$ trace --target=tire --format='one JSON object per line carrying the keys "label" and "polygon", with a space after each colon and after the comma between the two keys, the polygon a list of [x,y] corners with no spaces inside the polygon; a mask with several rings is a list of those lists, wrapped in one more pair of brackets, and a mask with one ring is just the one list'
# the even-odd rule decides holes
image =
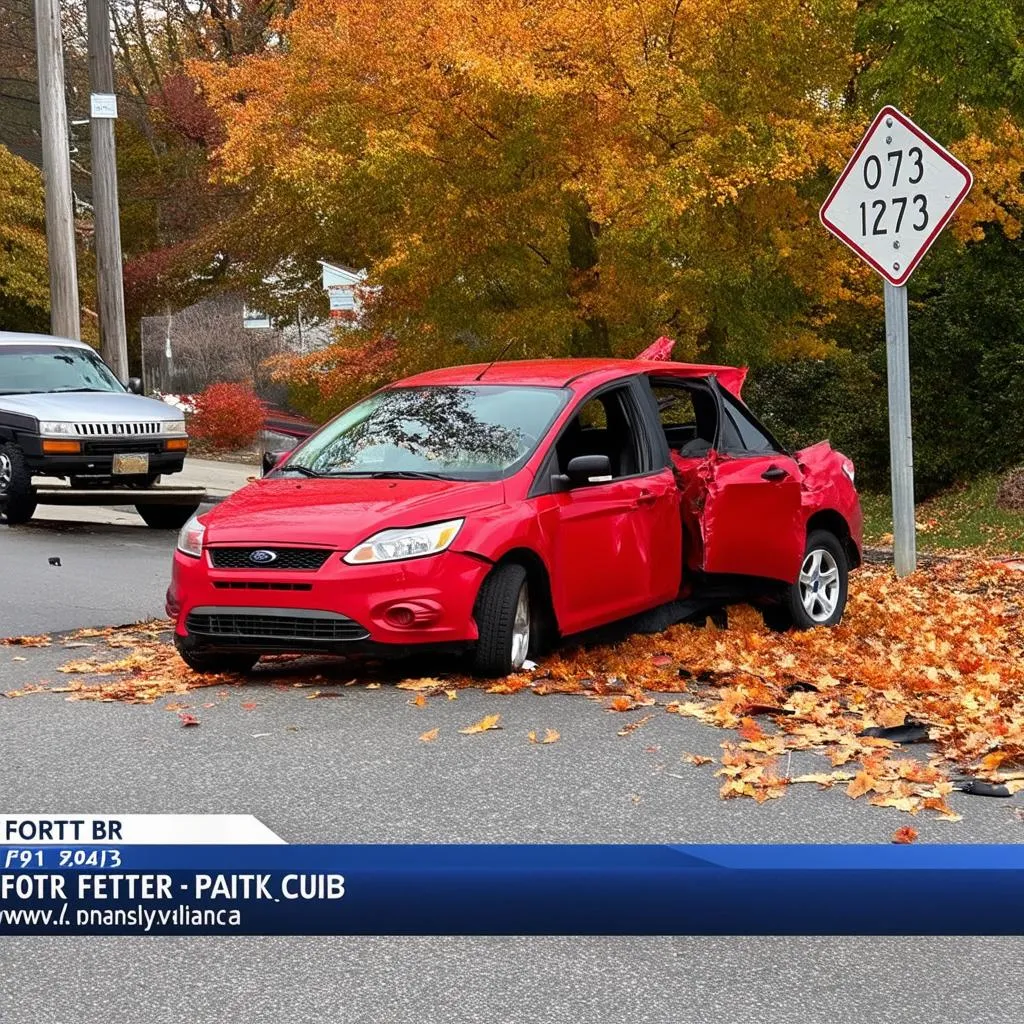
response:
{"label": "tire", "polygon": [[509,563],[495,567],[484,581],[477,598],[474,614],[478,629],[478,639],[473,655],[472,670],[475,675],[486,677],[501,677],[520,670],[530,651],[534,636],[532,609],[526,570],[521,565]]}
{"label": "tire", "polygon": [[259,655],[242,652],[235,653],[209,652],[183,647],[176,637],[175,644],[179,655],[189,668],[196,672],[206,674],[233,673],[244,674],[249,672],[258,661]]}
{"label": "tire", "polygon": [[0,446],[0,510],[4,515],[7,523],[11,526],[28,522],[33,516],[37,506],[35,492],[31,482],[31,475],[27,467],[21,450],[15,444],[7,443]]}
{"label": "tire", "polygon": [[765,624],[776,631],[789,628],[808,629],[820,626],[835,626],[841,621],[848,595],[849,561],[843,545],[834,534],[823,530],[815,530],[808,537],[798,580],[787,588],[780,602],[763,610]]}
{"label": "tire", "polygon": [[191,506],[156,504],[136,504],[135,507],[138,513],[150,528],[159,529],[180,529],[198,509],[199,505]]}

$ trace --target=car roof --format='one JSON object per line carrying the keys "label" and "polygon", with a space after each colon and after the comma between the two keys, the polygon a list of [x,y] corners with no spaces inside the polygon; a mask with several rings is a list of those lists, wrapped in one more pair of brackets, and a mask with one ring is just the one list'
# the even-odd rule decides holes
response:
{"label": "car roof", "polygon": [[0,331],[0,347],[8,345],[39,344],[47,344],[92,349],[87,343],[77,340],[36,333],[12,332]]}
{"label": "car roof", "polygon": [[399,381],[393,386],[459,384],[477,382],[495,384],[512,384],[529,386],[565,387],[580,381],[588,386],[643,372],[655,376],[702,377],[716,376],[729,391],[737,396],[746,373],[745,369],[715,365],[632,359],[554,358],[544,359],[471,364],[427,371]]}

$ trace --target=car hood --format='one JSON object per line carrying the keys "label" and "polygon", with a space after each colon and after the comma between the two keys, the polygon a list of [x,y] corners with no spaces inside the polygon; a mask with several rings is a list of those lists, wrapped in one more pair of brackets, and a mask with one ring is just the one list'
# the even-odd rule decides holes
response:
{"label": "car hood", "polygon": [[504,487],[501,481],[465,481],[388,479],[345,479],[324,480],[285,478],[258,479],[200,517],[206,526],[205,544],[252,544],[327,545],[346,551],[380,530],[395,527],[415,526],[455,518],[504,502]]}
{"label": "car hood", "polygon": [[62,393],[15,395],[0,395],[0,409],[33,417],[40,420],[75,422],[180,421],[183,417],[180,411],[160,401],[128,393],[69,392]]}

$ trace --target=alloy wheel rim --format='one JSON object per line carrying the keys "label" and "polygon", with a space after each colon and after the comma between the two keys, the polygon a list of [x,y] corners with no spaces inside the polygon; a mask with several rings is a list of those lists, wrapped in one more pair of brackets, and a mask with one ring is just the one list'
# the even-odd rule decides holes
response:
{"label": "alloy wheel rim", "polygon": [[529,649],[530,629],[530,613],[528,589],[525,582],[520,589],[516,606],[512,630],[511,647],[511,663],[514,670],[521,669],[526,660]]}
{"label": "alloy wheel rim", "polygon": [[818,548],[808,553],[802,565],[799,579],[800,597],[804,608],[811,620],[818,623],[826,622],[835,612],[838,605],[840,593],[840,576],[838,564],[833,554],[826,549]]}
{"label": "alloy wheel rim", "polygon": [[9,489],[13,475],[13,469],[9,457],[0,451],[0,495],[5,494]]}

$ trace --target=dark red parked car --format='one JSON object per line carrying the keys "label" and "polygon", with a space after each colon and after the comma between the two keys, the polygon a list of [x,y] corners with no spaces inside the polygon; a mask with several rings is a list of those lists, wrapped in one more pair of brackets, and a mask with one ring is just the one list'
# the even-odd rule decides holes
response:
{"label": "dark red parked car", "polygon": [[497,363],[431,371],[386,387],[339,415],[230,499],[185,524],[179,539],[167,601],[183,660],[199,671],[246,670],[265,652],[402,651],[430,646],[470,650],[479,674],[500,675],[514,671],[551,641],[657,608],[666,623],[742,600],[756,602],[773,627],[831,625],[840,621],[846,600],[848,571],[861,563],[861,520],[852,463],[824,442],[790,454],[753,417],[740,398],[744,369],[643,360],[579,359]]}

